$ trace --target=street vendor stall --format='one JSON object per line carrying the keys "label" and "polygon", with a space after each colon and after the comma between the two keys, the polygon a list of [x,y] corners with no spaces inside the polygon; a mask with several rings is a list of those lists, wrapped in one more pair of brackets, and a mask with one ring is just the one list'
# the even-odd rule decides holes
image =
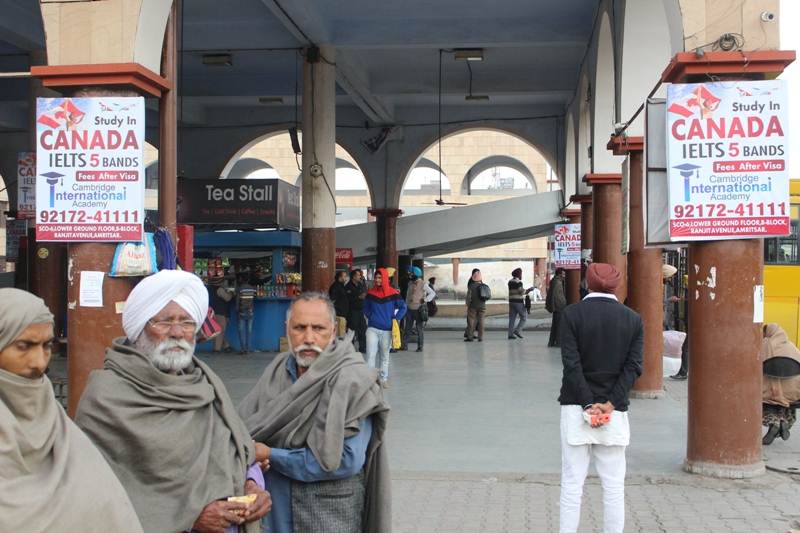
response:
{"label": "street vendor stall", "polygon": [[[299,206],[299,189],[281,180],[266,179],[256,180],[200,180],[186,179],[179,182],[179,221],[195,225],[194,244],[194,270],[210,287],[211,296],[221,286],[233,296],[239,283],[246,283],[255,289],[254,311],[251,348],[258,351],[279,351],[281,337],[285,336],[285,318],[291,299],[301,290],[300,259]],[[226,338],[232,348],[240,350],[235,296],[230,302]],[[211,343],[204,343],[199,350],[211,350]]]}

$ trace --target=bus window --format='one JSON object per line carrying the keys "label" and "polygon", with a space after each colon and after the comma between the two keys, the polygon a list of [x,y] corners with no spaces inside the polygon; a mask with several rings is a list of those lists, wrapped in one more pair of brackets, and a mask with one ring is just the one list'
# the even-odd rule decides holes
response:
{"label": "bus window", "polygon": [[784,265],[796,265],[800,264],[800,254],[798,250],[798,238],[800,234],[800,204],[791,204],[791,220],[790,233],[788,236],[765,239],[764,247],[765,255],[765,264]]}

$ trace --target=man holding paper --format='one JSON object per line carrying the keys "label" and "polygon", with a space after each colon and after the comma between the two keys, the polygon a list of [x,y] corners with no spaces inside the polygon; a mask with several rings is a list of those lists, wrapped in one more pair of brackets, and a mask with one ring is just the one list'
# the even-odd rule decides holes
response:
{"label": "man holding paper", "polygon": [[562,313],[560,337],[563,367],[563,380],[559,400],[561,408],[562,471],[560,505],[560,533],[574,533],[578,530],[583,486],[592,458],[603,487],[604,533],[623,533],[625,519],[624,486],[626,467],[625,452],[630,436],[627,410],[629,391],[642,371],[644,327],[639,315],[619,302],[613,293],[621,280],[621,274],[613,265],[593,262],[587,269],[587,280],[590,293],[580,302],[566,307]]}

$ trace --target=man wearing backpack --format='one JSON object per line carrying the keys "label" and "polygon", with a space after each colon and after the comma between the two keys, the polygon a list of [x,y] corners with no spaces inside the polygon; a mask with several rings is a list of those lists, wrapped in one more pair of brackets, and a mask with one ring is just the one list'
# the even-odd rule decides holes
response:
{"label": "man wearing backpack", "polygon": [[[522,280],[522,268],[516,268],[512,273],[512,278],[508,281],[509,315],[508,339],[523,338],[521,332],[527,320],[527,312],[525,304],[525,298],[533,289],[525,289]],[[520,318],[517,324],[517,317]]]}
{"label": "man wearing backpack", "polygon": [[566,275],[565,269],[561,268],[557,268],[554,276],[551,281],[546,299],[546,309],[552,313],[552,320],[548,347],[557,347],[560,345],[559,334],[559,328],[562,312],[567,305],[564,282]]}
{"label": "man wearing backpack", "polygon": [[472,342],[474,339],[474,333],[477,326],[478,336],[478,342],[483,342],[484,326],[484,319],[486,308],[486,301],[491,298],[491,293],[488,285],[483,283],[480,271],[476,271],[472,277],[472,282],[469,286],[467,294],[467,305],[468,311],[467,320],[468,324],[464,342]]}

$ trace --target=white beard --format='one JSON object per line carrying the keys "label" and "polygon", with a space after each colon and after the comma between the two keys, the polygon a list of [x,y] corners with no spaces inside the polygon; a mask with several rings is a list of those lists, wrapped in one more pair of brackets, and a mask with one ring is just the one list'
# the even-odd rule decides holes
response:
{"label": "white beard", "polygon": [[[295,348],[290,345],[290,349],[299,367],[308,368],[317,360],[319,356],[324,350],[316,345],[303,344]],[[315,356],[304,356],[299,352],[312,350],[318,354]]]}
{"label": "white beard", "polygon": [[[183,370],[191,365],[195,347],[194,343],[190,343],[182,339],[168,339],[156,344],[149,339],[146,334],[142,334],[134,346],[150,358],[154,366],[160,370],[166,372],[177,372]],[[172,350],[177,347],[181,350]]]}

